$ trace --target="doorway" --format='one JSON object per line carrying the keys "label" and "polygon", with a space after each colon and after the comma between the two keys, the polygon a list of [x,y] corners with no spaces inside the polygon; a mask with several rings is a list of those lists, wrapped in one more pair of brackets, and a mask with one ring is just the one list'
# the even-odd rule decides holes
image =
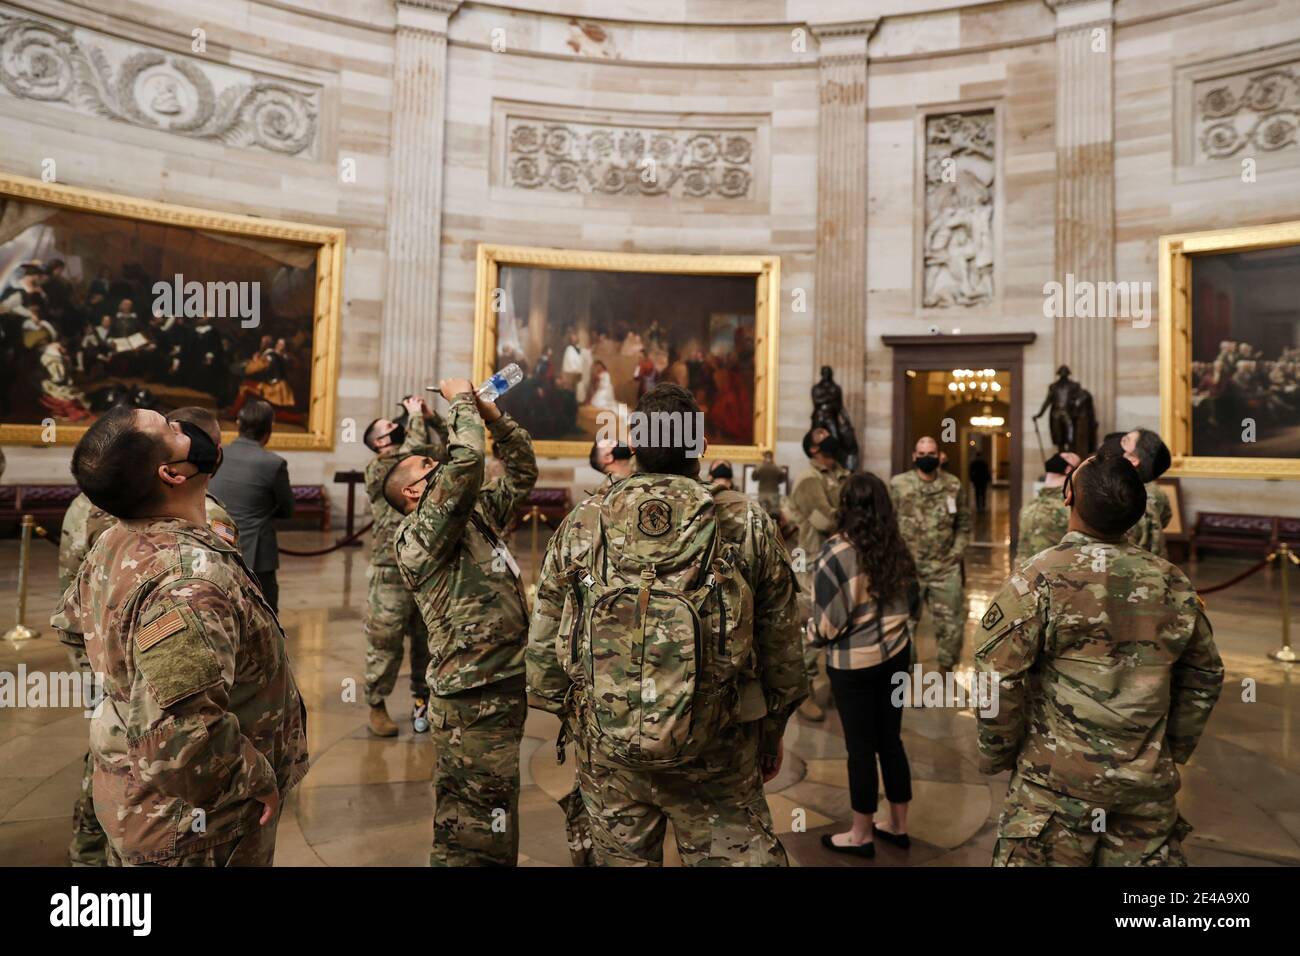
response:
{"label": "doorway", "polygon": [[[1010,552],[1010,544],[1016,539],[1022,495],[1023,460],[1020,427],[1023,417],[1023,347],[1035,341],[1036,333],[1011,333],[1003,334],[947,336],[884,336],[882,342],[893,349],[893,473],[909,469],[915,440],[927,434],[935,438],[947,460],[944,467],[961,480],[972,512],[972,546]],[[979,510],[971,477],[977,455],[988,471],[984,511]]]}

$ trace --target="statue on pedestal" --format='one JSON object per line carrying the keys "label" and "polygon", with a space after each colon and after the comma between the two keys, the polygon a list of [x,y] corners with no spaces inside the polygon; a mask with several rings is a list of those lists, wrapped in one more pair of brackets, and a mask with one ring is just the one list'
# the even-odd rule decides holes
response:
{"label": "statue on pedestal", "polygon": [[1063,365],[1057,371],[1058,379],[1049,386],[1043,404],[1033,418],[1035,422],[1045,413],[1049,413],[1049,424],[1051,439],[1059,452],[1072,452],[1086,458],[1095,450],[1097,425],[1092,394],[1070,378],[1070,369]]}
{"label": "statue on pedestal", "polygon": [[824,428],[835,437],[840,451],[839,462],[851,471],[856,471],[859,457],[859,447],[853,426],[844,408],[841,388],[833,379],[833,372],[830,366],[822,366],[820,379],[811,390],[813,407],[811,428]]}

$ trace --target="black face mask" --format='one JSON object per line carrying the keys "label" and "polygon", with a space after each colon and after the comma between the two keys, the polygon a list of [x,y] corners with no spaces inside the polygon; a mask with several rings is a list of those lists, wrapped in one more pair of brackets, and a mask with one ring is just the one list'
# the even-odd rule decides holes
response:
{"label": "black face mask", "polygon": [[1073,470],[1065,476],[1065,481],[1062,486],[1062,499],[1072,510],[1073,506],[1072,478]]}
{"label": "black face mask", "polygon": [[914,460],[914,465],[924,473],[929,474],[934,473],[939,467],[940,461],[937,455],[924,455]]}
{"label": "black face mask", "polygon": [[222,455],[221,450],[218,446],[202,428],[190,422],[183,421],[178,423],[182,431],[190,440],[190,446],[186,458],[167,464],[178,464],[184,462],[194,464],[199,474],[214,475],[220,466]]}
{"label": "black face mask", "polygon": [[618,444],[612,449],[611,454],[612,459],[616,461],[626,460],[630,460],[633,454],[630,446],[623,444]]}
{"label": "black face mask", "polygon": [[382,450],[386,450],[399,447],[404,442],[406,435],[406,431],[404,425],[398,421],[393,430],[386,435],[390,440],[389,444]]}
{"label": "black face mask", "polygon": [[722,466],[715,469],[711,473],[711,477],[715,480],[729,480],[733,478],[733,473],[730,467]]}
{"label": "black face mask", "polygon": [[833,435],[828,435],[818,444],[819,453],[832,459],[839,460],[841,452],[840,445],[837,438]]}

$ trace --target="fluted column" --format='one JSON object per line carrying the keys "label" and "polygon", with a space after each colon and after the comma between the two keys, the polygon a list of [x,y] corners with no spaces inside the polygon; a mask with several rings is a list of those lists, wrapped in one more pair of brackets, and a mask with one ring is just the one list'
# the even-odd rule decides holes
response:
{"label": "fluted column", "polygon": [[[1056,181],[1055,280],[1065,285],[1068,275],[1095,283],[1115,280],[1114,187],[1113,0],[1047,0],[1057,16]],[[1092,393],[1101,435],[1113,429],[1115,417],[1115,321],[1103,307],[1092,317],[1058,315],[1055,320],[1055,359],[1071,368],[1072,377]]]}
{"label": "fluted column", "polygon": [[858,433],[861,446],[866,412],[866,311],[867,127],[866,122],[867,42],[876,24],[875,20],[811,26],[812,33],[819,41],[819,100],[815,311],[814,316],[814,359],[816,370],[825,365],[832,366],[843,393],[845,407]]}
{"label": "fluted column", "polygon": [[423,394],[422,386],[434,380],[439,342],[440,254],[448,18],[460,7],[460,0],[396,0],[397,24],[394,55],[393,98],[387,212],[387,275],[381,350],[381,398],[385,406],[407,394]]}

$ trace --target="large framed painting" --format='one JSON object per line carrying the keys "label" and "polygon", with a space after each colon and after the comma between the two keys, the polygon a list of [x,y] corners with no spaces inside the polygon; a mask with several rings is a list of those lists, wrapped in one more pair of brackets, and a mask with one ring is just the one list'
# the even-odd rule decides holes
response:
{"label": "large framed painting", "polygon": [[188,404],[209,407],[233,436],[237,412],[252,397],[264,398],[277,413],[270,447],[285,449],[328,449],[333,447],[344,232],[338,229],[229,214],[114,195],[13,176],[0,176],[0,442],[15,444],[74,444],[98,415],[114,405],[127,404],[166,412]]}
{"label": "large framed painting", "polygon": [[1162,431],[1174,458],[1171,473],[1178,476],[1300,478],[1300,295],[1300,221],[1161,237],[1160,244],[1160,339]]}
{"label": "large framed painting", "polygon": [[474,368],[480,380],[513,361],[526,377],[500,403],[532,433],[539,454],[556,457],[586,457],[598,432],[608,436],[608,424],[634,410],[640,396],[660,382],[676,382],[694,393],[703,411],[709,457],[755,461],[774,446],[780,275],[777,256],[662,255],[591,252],[482,244],[478,247]]}

